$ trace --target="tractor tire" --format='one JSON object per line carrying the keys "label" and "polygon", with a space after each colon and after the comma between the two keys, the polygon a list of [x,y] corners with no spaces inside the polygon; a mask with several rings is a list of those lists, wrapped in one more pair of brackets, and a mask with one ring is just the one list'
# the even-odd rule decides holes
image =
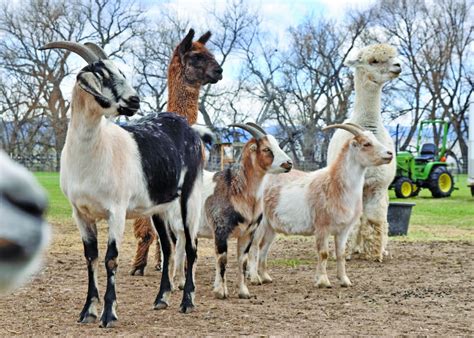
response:
{"label": "tractor tire", "polygon": [[438,198],[449,197],[454,189],[454,183],[452,175],[448,171],[446,167],[442,166],[438,166],[433,169],[429,176],[428,182],[428,186],[434,198]]}
{"label": "tractor tire", "polygon": [[421,190],[421,187],[414,183],[413,184],[412,188],[413,190],[411,196],[412,197],[414,197],[418,196]]}
{"label": "tractor tire", "polygon": [[397,198],[408,198],[412,196],[413,190],[413,183],[409,178],[405,177],[401,177],[396,180],[394,187],[395,193]]}

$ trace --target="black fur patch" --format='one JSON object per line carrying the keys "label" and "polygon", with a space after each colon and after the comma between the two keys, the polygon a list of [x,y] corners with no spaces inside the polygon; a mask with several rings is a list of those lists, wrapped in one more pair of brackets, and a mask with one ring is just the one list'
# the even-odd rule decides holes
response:
{"label": "black fur patch", "polygon": [[198,173],[202,168],[201,140],[198,135],[188,124],[186,119],[173,113],[153,113],[122,127],[133,135],[139,149],[143,171],[147,181],[150,198],[156,205],[172,201],[179,196],[179,190],[183,188],[178,186],[181,173],[185,168],[188,180],[184,180],[183,184],[187,189],[191,188]]}

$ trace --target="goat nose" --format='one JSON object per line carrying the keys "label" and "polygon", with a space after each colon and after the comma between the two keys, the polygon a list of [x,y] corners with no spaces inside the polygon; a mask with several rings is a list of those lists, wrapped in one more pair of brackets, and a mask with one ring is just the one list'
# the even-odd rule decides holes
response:
{"label": "goat nose", "polygon": [[291,170],[293,165],[291,160],[288,160],[288,161],[282,164],[281,165],[282,168],[286,170],[286,172],[290,171]]}
{"label": "goat nose", "polygon": [[216,69],[216,71],[218,74],[222,74],[223,72],[223,71],[222,67],[220,67]]}
{"label": "goat nose", "polygon": [[138,96],[131,96],[130,98],[129,96],[129,101],[130,103],[139,104],[140,102],[140,100]]}
{"label": "goat nose", "polygon": [[394,66],[397,67],[401,68],[401,67],[400,63],[395,63]]}
{"label": "goat nose", "polygon": [[389,151],[387,151],[387,154],[391,156],[393,155],[393,152]]}

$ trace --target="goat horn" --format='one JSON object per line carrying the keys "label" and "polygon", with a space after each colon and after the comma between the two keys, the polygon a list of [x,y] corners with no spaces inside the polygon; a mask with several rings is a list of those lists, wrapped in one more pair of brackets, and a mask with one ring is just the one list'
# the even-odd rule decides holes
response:
{"label": "goat horn", "polygon": [[265,136],[266,135],[259,130],[247,124],[236,123],[234,124],[230,124],[229,127],[238,127],[247,131],[256,139],[259,139]]}
{"label": "goat horn", "polygon": [[88,64],[90,64],[99,60],[99,57],[87,47],[83,45],[76,42],[64,41],[58,41],[56,42],[52,42],[45,45],[39,48],[39,50],[54,49],[65,49],[75,53],[82,57]]}
{"label": "goat horn", "polygon": [[261,127],[255,123],[251,122],[247,122],[246,124],[258,130],[264,134],[267,135],[267,132]]}
{"label": "goat horn", "polygon": [[83,44],[99,57],[99,59],[103,60],[107,60],[108,59],[108,55],[106,53],[103,48],[102,48],[96,44],[91,42],[87,42]]}
{"label": "goat horn", "polygon": [[330,125],[323,128],[322,130],[325,131],[332,129],[339,128],[347,131],[351,133],[356,136],[363,134],[362,133],[362,131],[358,128],[350,124],[333,124],[335,125]]}
{"label": "goat horn", "polygon": [[359,125],[355,123],[349,122],[347,122],[344,124],[353,126],[355,127],[362,131],[366,131],[366,129],[365,129]]}

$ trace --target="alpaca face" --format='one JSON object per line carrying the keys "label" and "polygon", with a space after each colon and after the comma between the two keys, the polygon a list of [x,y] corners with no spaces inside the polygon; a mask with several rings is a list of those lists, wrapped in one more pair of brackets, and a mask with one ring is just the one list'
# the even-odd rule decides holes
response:
{"label": "alpaca face", "polygon": [[401,72],[401,67],[400,62],[397,58],[397,53],[394,47],[386,44],[377,44],[366,47],[360,51],[356,59],[346,61],[346,65],[355,68],[359,76],[362,76],[364,83],[368,85],[372,84],[379,86],[399,76]]}
{"label": "alpaca face", "polygon": [[133,116],[140,106],[140,101],[136,91],[127,81],[124,74],[109,60],[100,60],[89,65],[83,68],[77,77],[78,85],[86,92],[90,94],[94,97],[95,101],[102,109],[100,109],[103,115],[108,116],[120,115]]}
{"label": "alpaca face", "polygon": [[209,31],[200,37],[197,41],[193,42],[194,30],[191,29],[187,35],[179,45],[177,49],[181,63],[181,65],[184,70],[183,74],[185,82],[189,85],[203,85],[211,83],[215,83],[222,79],[222,69],[216,60],[214,56],[205,46],[211,35]]}

